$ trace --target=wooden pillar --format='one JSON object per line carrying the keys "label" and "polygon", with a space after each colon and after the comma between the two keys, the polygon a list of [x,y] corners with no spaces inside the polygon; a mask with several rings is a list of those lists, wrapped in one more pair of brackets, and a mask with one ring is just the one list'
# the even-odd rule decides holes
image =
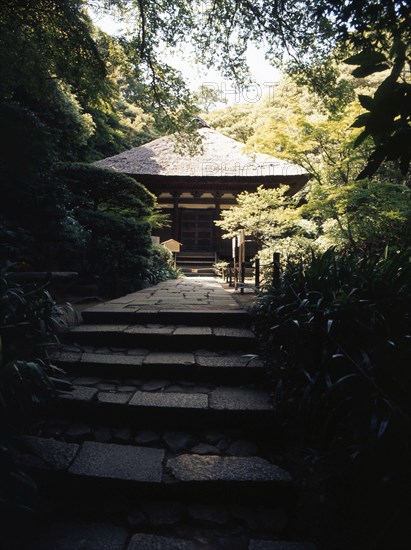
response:
{"label": "wooden pillar", "polygon": [[257,258],[255,260],[255,287],[258,288],[259,288],[260,284],[260,260],[261,259]]}
{"label": "wooden pillar", "polygon": [[[214,224],[213,231],[213,247],[216,254],[218,258],[220,257],[221,229]],[[215,211],[214,220],[218,220],[220,216],[221,210],[221,192],[216,191],[213,194],[215,202]]]}
{"label": "wooden pillar", "polygon": [[179,203],[179,199],[180,193],[173,193],[173,201],[172,224],[172,238],[176,240],[180,240],[180,220]]}

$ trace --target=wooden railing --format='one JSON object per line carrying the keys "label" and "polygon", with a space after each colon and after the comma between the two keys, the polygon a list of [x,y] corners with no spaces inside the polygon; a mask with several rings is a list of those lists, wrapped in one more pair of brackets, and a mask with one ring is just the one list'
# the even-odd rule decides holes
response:
{"label": "wooden railing", "polygon": [[[266,280],[264,284],[270,284],[275,287],[280,286],[281,274],[280,253],[274,253],[272,263],[262,266],[258,257],[254,262],[254,266],[247,265],[245,261],[240,264],[230,265],[223,269],[223,278],[228,285],[236,290],[240,289],[240,291],[243,295],[245,288],[253,288],[257,293],[261,286],[261,267],[270,267],[272,268],[270,280]],[[254,278],[254,284],[246,283],[247,278]]]}

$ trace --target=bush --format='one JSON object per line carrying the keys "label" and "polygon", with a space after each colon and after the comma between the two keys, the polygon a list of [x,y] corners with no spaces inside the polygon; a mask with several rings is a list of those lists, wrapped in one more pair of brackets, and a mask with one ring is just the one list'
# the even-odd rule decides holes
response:
{"label": "bush", "polygon": [[91,165],[76,163],[60,165],[55,169],[55,174],[65,186],[66,190],[65,206],[68,214],[63,228],[62,235],[65,241],[61,249],[60,264],[63,268],[70,270],[76,269],[88,279],[98,283],[100,292],[107,295],[122,294],[141,288],[145,280],[151,276],[151,219],[156,198],[145,187],[126,175],[102,169]]}
{"label": "bush", "polygon": [[9,282],[5,268],[0,275],[0,513],[3,520],[2,541],[9,548],[21,548],[20,535],[24,536],[35,517],[35,509],[38,502],[37,488],[34,482],[18,468],[14,461],[15,449],[20,445],[18,436],[23,430],[25,434],[44,412],[59,389],[69,390],[72,385],[61,378],[62,371],[51,364],[48,351],[56,342],[55,328],[61,324],[62,308],[57,307],[47,290],[43,287],[23,286]]}
{"label": "bush", "polygon": [[147,269],[146,271],[147,275],[147,279],[150,284],[155,284],[168,279],[175,279],[179,277],[181,273],[179,269],[175,268],[173,254],[168,249],[161,245],[153,245],[152,247]]}
{"label": "bush", "polygon": [[385,514],[391,506],[400,507],[406,497],[404,486],[409,470],[410,451],[408,434],[410,415],[409,397],[411,385],[411,251],[371,258],[359,257],[353,254],[339,254],[331,250],[314,257],[308,266],[287,264],[281,285],[277,288],[268,288],[256,304],[256,325],[269,368],[277,416],[300,449],[313,448],[319,455],[339,464],[338,471],[344,479],[343,484],[345,489],[351,485],[352,495],[368,495],[370,509],[380,506],[378,513]]}

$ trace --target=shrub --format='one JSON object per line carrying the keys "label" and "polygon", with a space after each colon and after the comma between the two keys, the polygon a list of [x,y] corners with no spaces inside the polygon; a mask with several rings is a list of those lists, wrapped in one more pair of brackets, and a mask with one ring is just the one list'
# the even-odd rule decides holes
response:
{"label": "shrub", "polygon": [[356,496],[362,491],[370,496],[371,508],[380,504],[379,513],[387,512],[387,506],[401,506],[405,499],[404,482],[408,474],[410,454],[408,434],[410,416],[409,397],[411,382],[411,251],[370,258],[359,257],[353,254],[338,254],[333,249],[314,257],[308,266],[287,264],[280,287],[268,287],[256,303],[256,323],[270,374],[277,416],[300,449],[313,448],[320,456],[339,461],[339,473],[345,475],[344,487],[356,488]]}
{"label": "shrub", "polygon": [[161,245],[152,245],[151,253],[146,271],[147,279],[150,284],[155,284],[168,279],[174,279],[180,277],[180,270],[175,267],[173,255],[168,249]]}
{"label": "shrub", "polygon": [[0,274],[0,513],[3,520],[2,541],[9,548],[21,548],[20,535],[24,536],[35,517],[35,509],[38,504],[37,487],[33,480],[20,470],[14,462],[15,449],[19,446],[19,434],[30,429],[33,422],[37,421],[59,389],[70,389],[71,385],[61,378],[62,371],[51,364],[48,351],[56,342],[54,334],[56,326],[61,324],[62,308],[57,307],[47,290],[43,287],[23,286],[9,282],[5,268]]}
{"label": "shrub", "polygon": [[[139,288],[144,284],[144,280],[150,277],[151,237],[151,219],[156,198],[145,187],[126,175],[106,170],[87,164],[75,163],[60,165],[55,169],[55,174],[66,188],[66,198],[65,202],[68,215],[62,233],[65,242],[60,255],[60,265],[64,268],[73,270],[73,260],[81,274],[98,282],[100,292],[109,295],[130,292]],[[78,243],[77,254],[73,254]]]}

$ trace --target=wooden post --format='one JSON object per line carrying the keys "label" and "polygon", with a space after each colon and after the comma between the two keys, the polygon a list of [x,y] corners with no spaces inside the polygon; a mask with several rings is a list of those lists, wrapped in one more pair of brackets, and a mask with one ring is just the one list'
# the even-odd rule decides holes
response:
{"label": "wooden post", "polygon": [[234,289],[237,290],[237,269],[236,265],[237,259],[237,238],[235,237],[233,238],[232,239],[232,251],[234,278]]}
{"label": "wooden post", "polygon": [[241,294],[244,294],[244,290],[245,276],[245,262],[242,262],[241,265],[241,279],[242,285],[240,291]]}
{"label": "wooden post", "polygon": [[279,287],[280,285],[280,252],[279,254],[278,252],[273,254],[273,276],[272,283],[274,287]]}
{"label": "wooden post", "polygon": [[259,288],[260,284],[260,262],[259,258],[256,258],[255,263],[255,287]]}

